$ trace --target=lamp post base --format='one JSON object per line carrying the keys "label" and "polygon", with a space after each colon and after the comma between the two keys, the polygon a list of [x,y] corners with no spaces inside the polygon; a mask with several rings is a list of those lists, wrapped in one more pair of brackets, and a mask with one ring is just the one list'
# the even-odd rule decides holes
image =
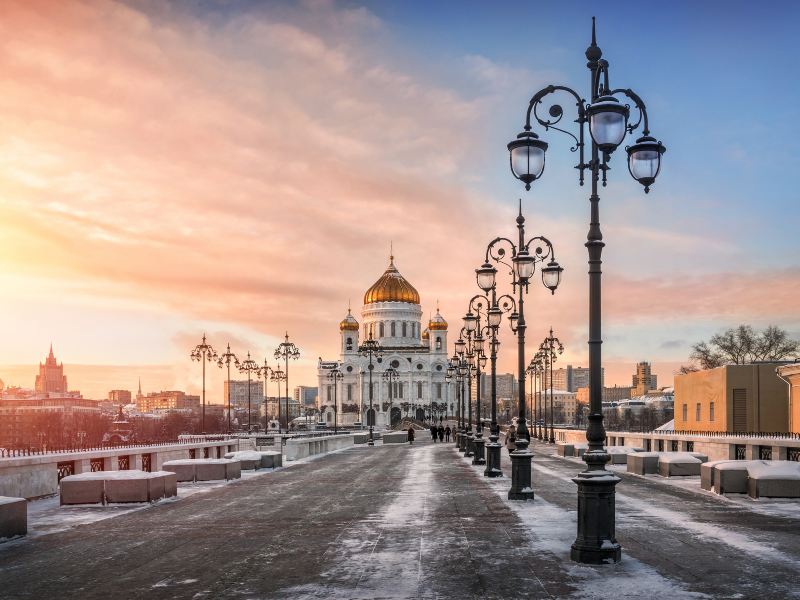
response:
{"label": "lamp post base", "polygon": [[578,528],[576,540],[571,547],[571,559],[576,562],[587,564],[613,564],[621,561],[621,547],[615,538],[615,486],[621,481],[619,477],[603,468],[610,458],[604,451],[584,453],[584,458],[589,468],[572,479],[578,486],[578,513],[577,518]]}
{"label": "lamp post base", "polygon": [[516,445],[516,450],[510,453],[510,457],[512,462],[512,483],[511,488],[508,493],[508,499],[526,501],[534,499],[534,494],[532,486],[532,461],[533,453],[528,450],[528,446],[529,442],[523,438],[517,438]]}
{"label": "lamp post base", "polygon": [[466,458],[470,458],[474,456],[475,450],[475,442],[474,435],[472,431],[468,431],[466,435],[466,440],[465,451],[464,455]]}
{"label": "lamp post base", "polygon": [[475,447],[474,455],[472,463],[474,465],[486,465],[485,451],[485,447],[486,441],[483,437],[482,432],[478,432],[474,440],[474,449]]}
{"label": "lamp post base", "polygon": [[374,446],[374,442],[373,431],[372,427],[370,427],[368,443],[368,446]]}
{"label": "lamp post base", "polygon": [[462,430],[459,434],[459,450],[462,454],[466,452],[466,433]]}
{"label": "lamp post base", "polygon": [[487,459],[486,462],[486,468],[484,471],[484,476],[489,477],[499,477],[503,476],[501,468],[501,452],[502,446],[498,442],[499,437],[496,433],[492,433],[489,438],[489,442],[486,446]]}

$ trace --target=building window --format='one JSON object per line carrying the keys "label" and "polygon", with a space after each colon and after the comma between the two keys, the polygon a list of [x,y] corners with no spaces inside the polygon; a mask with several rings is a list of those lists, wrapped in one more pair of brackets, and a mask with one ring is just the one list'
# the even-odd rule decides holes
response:
{"label": "building window", "polygon": [[391,337],[396,337],[396,323],[393,321],[392,320],[390,328],[391,332]]}
{"label": "building window", "polygon": [[353,338],[349,337],[347,338],[346,339],[346,349],[348,350],[352,350],[352,339]]}
{"label": "building window", "polygon": [[710,402],[709,414],[709,418],[710,422],[715,420],[714,407],[714,402]]}
{"label": "building window", "polygon": [[437,400],[441,400],[442,398],[442,383],[436,383],[436,396]]}
{"label": "building window", "polygon": [[436,341],[436,346],[435,344],[436,350],[441,350],[442,346],[441,337],[439,336],[437,336]]}
{"label": "building window", "polygon": [[352,400],[352,388],[353,384],[347,384],[347,398],[348,402],[351,402]]}
{"label": "building window", "polygon": [[327,387],[327,399],[328,403],[330,403],[332,398],[332,387],[333,386],[329,385]]}
{"label": "building window", "polygon": [[385,335],[385,333],[384,322],[380,322],[379,327],[379,335],[382,339]]}
{"label": "building window", "polygon": [[422,382],[417,382],[417,398],[422,400],[423,386]]}
{"label": "building window", "polygon": [[402,337],[407,337],[407,324],[406,322],[402,322]]}
{"label": "building window", "polygon": [[398,385],[399,385],[398,392],[398,398],[402,399],[404,396],[404,385],[401,381]]}
{"label": "building window", "polygon": [[685,424],[688,419],[688,405],[683,403],[682,408],[682,419],[684,423]]}
{"label": "building window", "polygon": [[696,414],[695,419],[698,423],[701,419],[701,404],[697,402],[696,407]]}

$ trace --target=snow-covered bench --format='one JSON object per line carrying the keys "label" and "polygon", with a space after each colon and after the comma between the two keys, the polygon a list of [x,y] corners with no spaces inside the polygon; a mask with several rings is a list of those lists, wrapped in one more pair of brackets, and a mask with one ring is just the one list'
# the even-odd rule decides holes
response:
{"label": "snow-covered bench", "polygon": [[574,456],[574,451],[575,447],[574,444],[562,442],[557,442],[557,455],[564,457],[570,457]]}
{"label": "snow-covered bench", "polygon": [[242,451],[238,451],[226,453],[224,456],[225,459],[229,459],[238,460],[241,464],[241,470],[256,470],[261,468],[262,456],[260,452],[252,450],[246,450]]}
{"label": "snow-covered bench", "polygon": [[672,453],[663,453],[659,458],[658,462],[660,475],[665,477],[680,476],[700,476],[700,465],[707,461],[708,457],[699,453],[677,452]]}
{"label": "snow-covered bench", "polygon": [[277,451],[261,451],[261,468],[274,468],[282,466],[282,453]]}
{"label": "snow-covered bench", "polygon": [[23,498],[10,497],[0,496],[0,540],[6,538],[10,538],[27,534],[27,500]]}
{"label": "snow-covered bench", "polygon": [[395,432],[388,432],[383,434],[382,438],[383,444],[400,444],[407,443],[408,439],[408,435],[407,431],[399,431]]}
{"label": "snow-covered bench", "polygon": [[64,477],[60,483],[60,501],[61,505],[143,502],[153,502],[163,498],[177,495],[177,478],[175,474],[167,471],[149,472],[134,470],[110,471],[90,472]]}
{"label": "snow-covered bench", "polygon": [[703,463],[700,468],[701,484],[701,488],[708,491],[712,491],[718,481],[717,471],[716,467],[725,464],[731,464],[735,465],[738,461],[727,459],[723,460],[716,460]]}
{"label": "snow-covered bench", "polygon": [[796,463],[784,461],[747,461],[750,463],[747,468],[748,475],[747,484],[747,493],[751,498],[770,497],[793,498],[800,498],[800,463]]}
{"label": "snow-covered bench", "polygon": [[627,471],[638,475],[653,474],[658,473],[658,464],[660,453],[658,452],[640,452],[628,457],[627,464]]}
{"label": "snow-covered bench", "polygon": [[627,464],[630,456],[644,451],[640,448],[625,446],[608,446],[606,450],[609,454],[611,458],[611,464]]}
{"label": "snow-covered bench", "polygon": [[166,471],[171,471],[177,475],[177,481],[182,482],[205,481],[238,479],[241,475],[241,464],[239,460],[224,459],[188,459],[168,461],[162,464],[162,468]]}

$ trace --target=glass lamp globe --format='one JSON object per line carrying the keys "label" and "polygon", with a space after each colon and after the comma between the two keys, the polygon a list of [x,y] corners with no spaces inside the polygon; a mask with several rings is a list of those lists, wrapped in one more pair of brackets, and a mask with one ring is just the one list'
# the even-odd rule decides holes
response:
{"label": "glass lamp globe", "polygon": [[636,143],[626,148],[628,155],[628,165],[629,171],[633,178],[643,185],[646,193],[654,182],[660,171],[661,163],[661,157],[666,149],[661,143],[654,138],[649,136],[643,136],[636,141]]}
{"label": "glass lamp globe", "polygon": [[466,345],[463,339],[460,338],[454,343],[456,352],[460,355],[463,355],[465,348]]}
{"label": "glass lamp globe", "polygon": [[519,316],[517,312],[513,311],[510,316],[509,318],[510,324],[512,331],[516,332]]}
{"label": "glass lamp globe", "polygon": [[463,319],[465,328],[468,332],[473,332],[477,327],[477,320],[478,320],[476,315],[470,311],[465,315]]}
{"label": "glass lamp globe", "polygon": [[554,293],[560,283],[561,275],[563,268],[554,259],[552,259],[546,266],[542,268],[542,280],[545,287],[547,287],[553,295]]}
{"label": "glass lamp globe", "polygon": [[480,268],[476,269],[477,286],[485,292],[489,292],[494,287],[495,283],[496,270],[490,263],[486,262]]}
{"label": "glass lamp globe", "polygon": [[500,308],[495,306],[488,310],[488,322],[491,327],[497,327],[500,325],[502,317],[502,312]]}
{"label": "glass lamp globe", "polygon": [[613,152],[622,141],[625,135],[629,113],[627,105],[620,104],[618,100],[612,96],[602,96],[587,107],[586,112],[589,119],[589,127],[592,138],[600,149],[604,152],[609,153]]}
{"label": "glass lamp globe", "polygon": [[545,163],[545,154],[548,144],[538,138],[536,134],[530,131],[523,131],[511,142],[507,145],[510,155],[510,167],[514,177],[525,183],[526,189],[530,190],[530,184],[541,176]]}
{"label": "glass lamp globe", "polygon": [[529,278],[533,275],[535,268],[535,257],[529,254],[527,250],[522,250],[513,258],[513,262],[517,276],[521,283],[526,283]]}

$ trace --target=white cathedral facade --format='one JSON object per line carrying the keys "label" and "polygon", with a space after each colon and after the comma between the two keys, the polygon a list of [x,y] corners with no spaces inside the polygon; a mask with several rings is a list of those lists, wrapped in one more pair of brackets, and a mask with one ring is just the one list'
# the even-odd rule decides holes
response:
{"label": "white cathedral facade", "polygon": [[[380,355],[372,357],[372,402],[376,427],[382,427],[396,423],[403,417],[441,416],[454,414],[454,385],[445,380],[448,364],[447,323],[438,310],[423,329],[419,292],[399,273],[394,264],[394,257],[390,257],[389,266],[380,278],[365,292],[360,324],[350,311],[340,325],[340,355],[337,361],[320,360],[318,370],[319,404],[326,407],[321,418],[331,427],[334,422],[334,404],[338,404],[338,425],[348,425],[358,421],[368,425],[370,405],[369,384],[369,358],[358,350],[365,340],[372,339],[380,345]],[[383,375],[390,366],[397,372],[391,380]],[[343,377],[334,378],[329,375],[337,366]]]}

